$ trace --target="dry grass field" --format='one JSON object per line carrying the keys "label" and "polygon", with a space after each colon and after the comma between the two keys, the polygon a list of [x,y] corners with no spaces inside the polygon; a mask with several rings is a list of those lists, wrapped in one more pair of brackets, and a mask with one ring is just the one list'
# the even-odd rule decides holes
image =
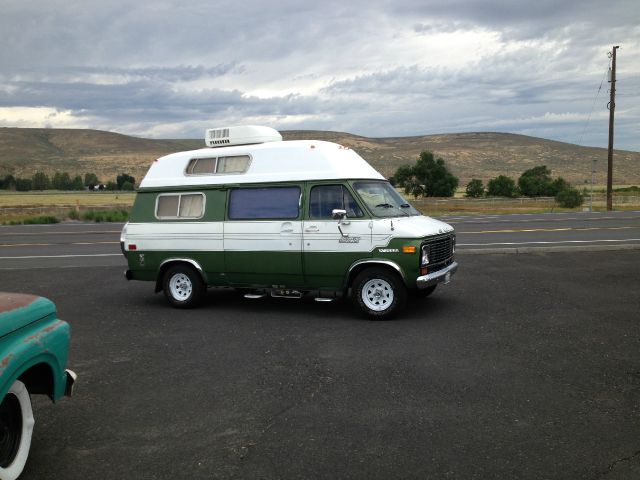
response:
{"label": "dry grass field", "polygon": [[[121,209],[130,210],[135,198],[135,193],[109,192],[58,192],[28,193],[4,192],[0,191],[0,224],[15,221],[20,221],[38,216],[54,216],[61,220],[68,219],[70,212],[103,211]],[[559,208],[553,198],[524,198],[510,199],[498,198],[468,199],[463,196],[463,191],[458,191],[455,198],[446,199],[440,198],[409,198],[410,202],[423,213],[430,216],[457,215],[561,212],[569,210]],[[614,210],[640,210],[640,196],[617,194],[614,197]],[[601,193],[594,194],[593,209],[597,211],[604,211],[606,207],[606,197]],[[590,207],[590,198],[586,196],[584,205],[576,210]]]}
{"label": "dry grass field", "polygon": [[53,191],[36,193],[32,192],[5,192],[0,189],[0,223],[6,223],[12,221],[18,221],[38,216],[49,215],[64,219],[73,211],[78,212],[85,212],[91,210],[100,211],[118,209],[124,209],[129,210],[133,203],[136,194],[132,192],[57,192]]}

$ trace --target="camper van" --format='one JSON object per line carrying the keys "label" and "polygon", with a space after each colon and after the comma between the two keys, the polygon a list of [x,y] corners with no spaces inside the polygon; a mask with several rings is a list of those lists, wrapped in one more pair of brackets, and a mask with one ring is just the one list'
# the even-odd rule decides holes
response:
{"label": "camper van", "polygon": [[179,308],[191,308],[201,303],[208,287],[226,287],[238,289],[249,299],[267,296],[294,298],[312,294],[318,302],[328,302],[341,297],[349,297],[355,306],[371,318],[389,318],[401,310],[409,296],[429,296],[440,283],[447,284],[459,266],[455,260],[455,232],[450,225],[423,215],[406,201],[387,180],[354,151],[339,144],[317,140],[284,141],[275,129],[259,126],[240,126],[206,130],[206,148],[171,154],[155,160],[140,185],[129,221],[122,230],[121,248],[128,261],[127,280],[155,281],[155,292],[163,291],[170,305]]}

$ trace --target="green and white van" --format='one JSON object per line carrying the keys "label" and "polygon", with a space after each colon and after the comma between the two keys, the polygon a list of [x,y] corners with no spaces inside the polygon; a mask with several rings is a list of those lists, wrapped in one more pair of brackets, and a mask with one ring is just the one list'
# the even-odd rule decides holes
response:
{"label": "green and white van", "polygon": [[244,291],[247,298],[258,298],[266,295],[296,298],[310,293],[318,301],[328,301],[348,295],[362,311],[374,318],[390,317],[403,307],[409,295],[430,295],[439,283],[448,283],[459,266],[454,259],[456,234],[450,225],[423,215],[402,198],[384,177],[351,149],[325,141],[284,141],[277,131],[267,127],[242,126],[206,130],[206,148],[167,155],[155,161],[140,184],[129,222],[124,226],[121,237],[122,250],[128,261],[127,279],[156,281],[156,292],[162,290],[171,305],[181,308],[193,307],[202,301],[207,287],[231,287]]}

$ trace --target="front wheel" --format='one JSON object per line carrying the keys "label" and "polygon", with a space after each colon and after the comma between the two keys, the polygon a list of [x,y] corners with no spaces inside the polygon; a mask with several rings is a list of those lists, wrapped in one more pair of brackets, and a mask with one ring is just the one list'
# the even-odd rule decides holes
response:
{"label": "front wheel", "polygon": [[3,399],[0,405],[0,480],[14,480],[19,477],[26,463],[30,447],[34,421],[29,393],[25,385],[19,381],[15,381]]}
{"label": "front wheel", "polygon": [[201,302],[206,290],[206,286],[198,272],[194,268],[189,265],[176,265],[169,268],[165,273],[163,279],[163,288],[165,296],[171,305],[177,308],[192,308],[196,306]]}
{"label": "front wheel", "polygon": [[355,305],[364,313],[372,319],[386,319],[390,318],[403,308],[406,302],[407,294],[406,288],[398,275],[390,271],[380,268],[369,268],[360,273],[355,279],[352,285],[352,299]]}

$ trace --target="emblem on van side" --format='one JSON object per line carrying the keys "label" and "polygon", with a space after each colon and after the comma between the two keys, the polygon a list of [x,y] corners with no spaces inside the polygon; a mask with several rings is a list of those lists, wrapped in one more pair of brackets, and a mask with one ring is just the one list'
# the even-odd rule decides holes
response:
{"label": "emblem on van side", "polygon": [[359,243],[361,237],[342,236],[339,240],[339,243]]}
{"label": "emblem on van side", "polygon": [[399,251],[399,249],[395,248],[380,248],[378,251],[381,253],[398,253]]}

